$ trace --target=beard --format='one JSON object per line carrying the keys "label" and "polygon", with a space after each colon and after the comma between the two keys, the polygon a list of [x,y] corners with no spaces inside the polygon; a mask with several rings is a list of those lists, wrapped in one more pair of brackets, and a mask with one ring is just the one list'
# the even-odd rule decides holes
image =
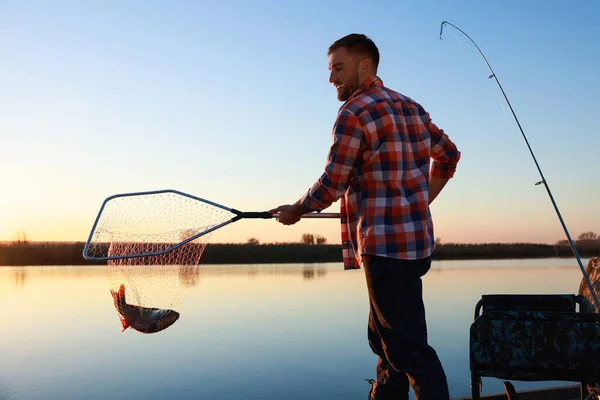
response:
{"label": "beard", "polygon": [[359,85],[359,78],[358,73],[349,79],[349,81],[343,85],[341,89],[338,89],[337,97],[339,101],[344,101],[348,100],[351,95],[358,89]]}

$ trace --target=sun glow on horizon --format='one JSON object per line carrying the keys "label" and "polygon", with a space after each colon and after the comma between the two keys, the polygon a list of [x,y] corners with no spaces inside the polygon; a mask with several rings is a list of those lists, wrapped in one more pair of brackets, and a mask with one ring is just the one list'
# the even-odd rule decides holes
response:
{"label": "sun glow on horizon", "polygon": [[[273,220],[241,220],[218,229],[210,234],[209,243],[246,243],[251,239],[256,239],[260,244],[273,243],[289,243],[300,242],[302,234],[309,233],[325,237],[328,244],[341,244],[339,221],[334,220],[302,220],[293,226],[284,226]],[[530,243],[553,244],[565,238],[564,232],[558,226],[553,229],[546,226],[520,226],[512,224],[504,224],[500,221],[487,220],[487,228],[483,226],[466,226],[461,229],[454,229],[440,217],[435,230],[435,237],[445,243]],[[7,218],[8,213],[0,213],[0,241],[14,241],[25,238],[30,241],[39,242],[87,242],[93,222],[93,218],[82,218],[82,215],[73,215],[68,218],[59,215],[42,221],[35,218],[25,218],[21,219]],[[582,232],[572,231],[570,236],[575,237]]]}

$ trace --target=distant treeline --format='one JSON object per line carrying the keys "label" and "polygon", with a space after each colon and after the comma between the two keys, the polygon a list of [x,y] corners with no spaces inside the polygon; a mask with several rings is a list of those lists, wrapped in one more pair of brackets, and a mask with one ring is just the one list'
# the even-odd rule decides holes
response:
{"label": "distant treeline", "polygon": [[[271,263],[307,263],[342,262],[341,244],[302,244],[298,243],[254,244],[246,244],[209,244],[201,258],[201,264],[248,264]],[[433,260],[488,259],[508,259],[574,257],[571,247],[562,243],[557,245],[522,243],[508,244],[502,243],[492,243],[488,244],[438,244],[433,256]],[[84,243],[80,242],[71,243],[53,242],[15,242],[0,244],[0,266],[63,265],[96,265],[104,263],[88,261],[83,258]],[[600,256],[600,241],[594,240],[575,244],[580,257]]]}

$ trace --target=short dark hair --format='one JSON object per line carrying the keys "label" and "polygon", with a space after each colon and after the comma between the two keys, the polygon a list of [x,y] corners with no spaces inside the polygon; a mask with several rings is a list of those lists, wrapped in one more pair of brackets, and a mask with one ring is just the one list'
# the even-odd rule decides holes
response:
{"label": "short dark hair", "polygon": [[338,49],[344,47],[350,54],[359,54],[372,59],[375,69],[378,67],[380,57],[378,48],[370,38],[363,34],[352,33],[337,40],[329,47],[327,54],[329,55]]}

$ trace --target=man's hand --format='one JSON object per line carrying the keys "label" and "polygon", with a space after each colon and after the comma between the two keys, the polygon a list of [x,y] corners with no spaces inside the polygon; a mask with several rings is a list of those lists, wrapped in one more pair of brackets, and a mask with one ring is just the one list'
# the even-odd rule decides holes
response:
{"label": "man's hand", "polygon": [[302,204],[297,203],[292,205],[282,205],[276,208],[268,211],[272,214],[280,213],[278,214],[277,221],[285,225],[292,225],[299,221],[302,215],[311,211],[307,210]]}

